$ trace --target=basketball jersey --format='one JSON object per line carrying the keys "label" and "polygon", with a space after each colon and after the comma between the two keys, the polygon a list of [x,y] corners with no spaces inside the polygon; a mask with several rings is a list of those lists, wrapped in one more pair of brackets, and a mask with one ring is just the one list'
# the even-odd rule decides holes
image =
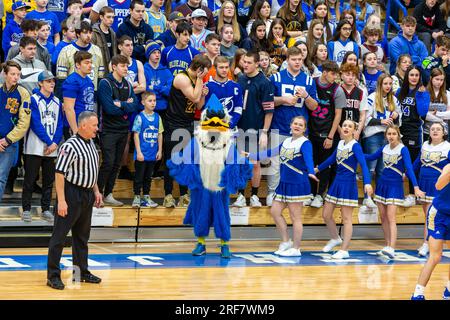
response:
{"label": "basketball jersey", "polygon": [[[137,115],[141,120],[141,129],[139,133],[139,139],[141,151],[144,156],[144,161],[156,161],[156,155],[158,151],[158,145],[159,123],[159,115],[155,112],[151,115],[147,115],[142,112]],[[137,155],[135,149],[134,154],[134,160],[136,160]]]}
{"label": "basketball jersey", "polygon": [[158,14],[158,12],[154,12],[150,10],[147,12],[148,16],[148,23],[152,29],[154,34],[154,39],[155,39],[166,30],[166,22],[167,24],[166,18],[161,10]]}
{"label": "basketball jersey", "polygon": [[124,21],[126,17],[130,14],[130,9],[129,11],[131,0],[108,0],[107,2],[109,7],[111,7],[114,11],[114,21],[111,27],[117,34],[117,32],[119,27]]}
{"label": "basketball jersey", "polygon": [[345,120],[351,120],[358,123],[360,118],[360,111],[361,103],[363,96],[363,91],[359,88],[355,86],[351,92],[347,92],[347,90],[342,87],[346,97],[346,106],[342,110],[342,114],[340,124],[341,127]]}
{"label": "basketball jersey", "polygon": [[422,176],[433,177],[437,178],[442,172],[442,170],[446,165],[450,163],[449,154],[450,156],[450,142],[445,141],[437,145],[433,145],[426,141],[423,145],[421,151],[420,160],[421,164],[420,175]]}
{"label": "basketball jersey", "polygon": [[[180,89],[175,88],[173,84],[172,85],[169,94],[169,105],[166,112],[166,117],[168,126],[173,129],[182,128],[192,128],[194,120],[194,116],[196,107],[196,104],[188,99],[183,93]],[[189,79],[193,87],[195,87],[195,82],[191,79],[186,70],[179,73],[186,75]]]}
{"label": "basketball jersey", "polygon": [[194,33],[193,32],[190,38],[190,42],[191,46],[200,52],[206,52],[205,43],[206,36],[213,32],[207,29],[205,29],[198,35],[194,35]]}
{"label": "basketball jersey", "polygon": [[126,76],[126,80],[132,84],[138,81],[138,67],[136,59],[132,58],[132,60],[131,64],[128,65],[128,71]]}
{"label": "basketball jersey", "polygon": [[308,127],[310,135],[326,138],[332,126],[334,119],[335,112],[334,97],[335,93],[339,86],[339,84],[335,83],[330,84],[324,87],[320,85],[319,78],[315,78],[317,92],[318,102],[318,107],[313,111],[308,110],[310,116],[308,122]]}
{"label": "basketball jersey", "polygon": [[339,66],[341,65],[344,57],[347,52],[351,51],[353,52],[358,50],[355,50],[355,46],[353,41],[349,40],[344,44],[340,41],[339,40],[333,42],[334,45],[333,56],[331,60],[336,61]]}
{"label": "basketball jersey", "polygon": [[[416,98],[417,90],[410,91],[407,96],[401,101],[399,101],[401,108],[402,115],[401,122],[400,130],[402,135],[408,137],[414,137],[421,136],[421,127],[423,122],[418,112],[416,102]],[[419,141],[416,142],[419,143]]]}

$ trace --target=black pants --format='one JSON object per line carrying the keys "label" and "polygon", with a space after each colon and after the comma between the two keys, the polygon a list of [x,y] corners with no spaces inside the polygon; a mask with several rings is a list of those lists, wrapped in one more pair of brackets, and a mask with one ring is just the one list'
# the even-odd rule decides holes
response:
{"label": "black pants", "polygon": [[151,181],[155,164],[155,161],[141,161],[135,160],[135,168],[134,191],[134,195],[140,195],[141,189],[143,190],[143,195],[149,195],[150,193]]}
{"label": "black pants", "polygon": [[25,172],[23,189],[22,194],[22,207],[24,211],[29,211],[31,208],[31,201],[36,179],[38,177],[40,168],[42,167],[42,190],[41,205],[42,211],[49,210],[51,201],[53,184],[55,177],[55,157],[45,157],[34,155],[24,155],[24,168]]}
{"label": "black pants", "polygon": [[61,272],[60,267],[60,261],[66,238],[69,231],[72,230],[72,240],[73,244],[72,249],[73,262],[74,270],[79,267],[80,275],[84,275],[89,273],[88,268],[88,242],[90,235],[91,225],[92,209],[95,199],[93,190],[79,187],[65,181],[65,188],[64,186],[65,198],[68,206],[67,217],[58,216],[56,208],[55,215],[55,219],[52,237],[49,244],[48,261],[47,278],[51,279],[56,277],[60,277]]}
{"label": "black pants", "polygon": [[[420,155],[421,147],[421,143],[419,137],[411,137],[403,136],[402,138],[402,142],[407,148],[410,154],[411,162],[414,163],[415,159]],[[414,194],[414,187],[410,180],[409,181],[409,192],[410,194]],[[416,175],[417,177],[417,172]]]}
{"label": "black pants", "polygon": [[99,190],[105,197],[111,193],[112,193],[114,186],[121,164],[123,153],[127,142],[128,132],[120,133],[102,132],[100,136],[100,143],[102,154],[102,163],[99,171],[98,184]]}
{"label": "black pants", "polygon": [[[184,147],[190,142],[185,140],[184,141],[180,140],[172,141],[172,136],[173,130],[169,128],[165,129],[163,134],[163,138],[164,142],[163,145],[164,153],[166,161],[170,160],[173,149],[177,146],[178,151]],[[165,195],[172,194],[173,188],[173,179],[170,175],[167,167],[164,174],[164,185]],[[180,185],[180,195],[184,195],[187,194],[188,187]],[[187,128],[182,128],[189,132],[192,138],[193,129]],[[180,145],[178,144],[183,143]]]}
{"label": "black pants", "polygon": [[[310,135],[309,140],[311,141],[313,149],[313,156],[314,166],[318,165],[325,161],[334,151],[336,149],[339,142],[339,138],[335,137],[333,141],[332,147],[329,149],[324,149],[323,145],[326,138],[311,136]],[[335,164],[330,167],[318,173],[318,177],[320,181],[319,182],[318,191],[317,188],[317,182],[311,179],[310,180],[312,193],[315,195],[319,193],[322,197],[326,190],[331,184],[336,174],[336,166]]]}

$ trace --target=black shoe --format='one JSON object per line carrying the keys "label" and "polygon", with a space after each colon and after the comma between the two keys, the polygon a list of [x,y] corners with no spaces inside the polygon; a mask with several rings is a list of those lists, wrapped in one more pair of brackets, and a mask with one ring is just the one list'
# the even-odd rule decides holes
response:
{"label": "black shoe", "polygon": [[82,282],[98,284],[102,282],[101,278],[98,277],[90,273],[89,274],[83,275],[81,276],[80,281]]}
{"label": "black shoe", "polygon": [[59,290],[63,290],[65,287],[64,283],[62,282],[60,278],[52,278],[47,280],[47,286],[51,287],[51,288]]}

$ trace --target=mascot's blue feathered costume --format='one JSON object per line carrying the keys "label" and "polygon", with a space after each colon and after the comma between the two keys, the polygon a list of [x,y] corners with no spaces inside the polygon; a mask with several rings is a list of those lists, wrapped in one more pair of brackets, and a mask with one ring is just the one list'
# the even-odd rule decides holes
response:
{"label": "mascot's blue feathered costume", "polygon": [[206,253],[205,237],[209,234],[210,227],[213,226],[217,238],[221,238],[221,256],[226,259],[231,257],[228,242],[230,238],[230,225],[229,202],[230,194],[236,193],[240,189],[244,189],[252,174],[252,166],[247,159],[239,156],[229,124],[231,118],[216,96],[213,93],[202,113],[200,124],[193,138],[180,154],[173,154],[171,158],[167,163],[171,175],[179,184],[187,186],[190,190],[190,201],[183,224],[193,225],[195,235],[198,239],[197,247],[192,251],[193,255],[202,255]]}

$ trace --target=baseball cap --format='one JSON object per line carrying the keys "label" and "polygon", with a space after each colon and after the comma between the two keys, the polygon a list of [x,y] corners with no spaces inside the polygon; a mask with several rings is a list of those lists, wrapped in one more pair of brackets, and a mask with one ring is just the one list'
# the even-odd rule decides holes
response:
{"label": "baseball cap", "polygon": [[208,18],[207,14],[206,13],[203,9],[197,9],[193,11],[191,15],[191,18],[197,18],[201,17]]}
{"label": "baseball cap", "polygon": [[156,50],[157,50],[161,51],[161,47],[159,43],[155,42],[156,41],[149,40],[145,45],[145,55],[147,60],[153,52]]}
{"label": "baseball cap", "polygon": [[16,1],[16,2],[12,4],[12,11],[14,11],[25,7],[26,9],[30,9],[31,7],[24,2],[22,1]]}
{"label": "baseball cap", "polygon": [[38,82],[40,82],[46,80],[54,79],[56,77],[52,74],[53,73],[47,70],[45,70],[41,72],[38,76]]}
{"label": "baseball cap", "polygon": [[181,20],[186,20],[186,19],[182,13],[178,11],[174,11],[169,15],[168,20],[168,21]]}

